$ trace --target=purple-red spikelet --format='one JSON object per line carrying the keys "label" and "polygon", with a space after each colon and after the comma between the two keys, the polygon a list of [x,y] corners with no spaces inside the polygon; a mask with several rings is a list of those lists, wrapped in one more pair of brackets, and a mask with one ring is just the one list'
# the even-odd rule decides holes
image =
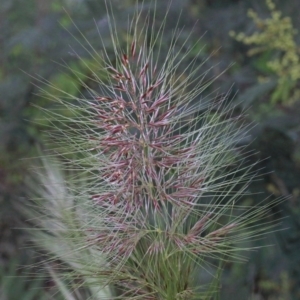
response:
{"label": "purple-red spikelet", "polygon": [[[171,202],[177,205],[194,205],[203,181],[201,173],[199,179],[195,173],[191,181],[188,176],[193,172],[193,159],[196,150],[192,142],[180,147],[179,146],[186,138],[182,135],[178,134],[174,136],[175,117],[183,103],[172,105],[172,89],[166,90],[162,73],[159,78],[153,76],[153,72],[149,71],[149,61],[145,64],[139,63],[135,57],[136,44],[134,42],[129,53],[120,56],[120,69],[110,66],[109,68],[112,72],[111,79],[113,86],[113,96],[98,95],[94,98],[98,101],[92,106],[97,115],[95,122],[98,128],[104,132],[103,137],[98,141],[97,150],[103,153],[110,153],[110,157],[106,167],[102,169],[102,173],[107,182],[117,185],[118,194],[114,196],[113,204],[119,203],[131,210],[136,210],[142,206],[149,207],[157,207],[164,202]],[[112,197],[105,197],[106,192],[102,195],[97,195],[96,199],[98,203],[112,200]],[[174,174],[170,182],[166,182],[167,175],[174,170],[181,170]],[[123,196],[128,194],[132,195],[129,199]],[[180,114],[175,118],[180,119]]]}

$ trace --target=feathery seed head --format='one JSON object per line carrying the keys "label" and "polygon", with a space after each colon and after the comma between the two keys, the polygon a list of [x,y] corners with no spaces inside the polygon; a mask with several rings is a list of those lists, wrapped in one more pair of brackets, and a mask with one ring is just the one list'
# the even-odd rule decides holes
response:
{"label": "feathery seed head", "polygon": [[[265,228],[255,229],[255,218],[264,216],[266,205],[253,211],[236,214],[236,205],[247,189],[248,183],[255,176],[250,167],[242,167],[243,159],[235,158],[235,147],[244,134],[232,114],[232,107],[224,104],[226,96],[217,103],[201,95],[216,78],[206,79],[208,71],[199,76],[202,65],[197,57],[189,60],[190,48],[184,51],[187,41],[179,43],[180,31],[176,29],[169,49],[164,60],[160,59],[162,52],[163,34],[166,18],[158,29],[154,28],[155,14],[152,21],[149,13],[143,23],[143,10],[137,12],[129,27],[128,36],[131,41],[123,51],[116,30],[110,22],[115,59],[111,59],[105,48],[102,57],[92,48],[90,53],[96,62],[100,61],[107,73],[107,81],[101,80],[95,71],[91,70],[99,88],[94,90],[82,81],[89,97],[77,97],[66,95],[69,99],[58,98],[50,93],[47,97],[67,107],[73,116],[65,119],[56,112],[48,112],[66,123],[64,130],[54,130],[51,138],[59,142],[57,150],[66,169],[75,170],[72,182],[66,185],[73,208],[60,195],[48,195],[46,189],[40,193],[51,198],[50,203],[42,206],[38,223],[41,228],[52,222],[60,225],[46,229],[51,235],[41,234],[49,241],[42,245],[50,250],[100,289],[108,285],[117,289],[116,299],[203,299],[207,299],[198,283],[194,282],[195,274],[201,269],[206,269],[215,260],[236,258],[233,250],[236,243],[263,233]],[[243,230],[248,225],[249,231]]]}

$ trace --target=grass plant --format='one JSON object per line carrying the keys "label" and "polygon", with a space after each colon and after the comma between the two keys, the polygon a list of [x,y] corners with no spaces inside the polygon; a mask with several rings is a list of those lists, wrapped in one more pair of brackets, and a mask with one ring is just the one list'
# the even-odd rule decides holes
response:
{"label": "grass plant", "polygon": [[55,267],[55,272],[64,278],[64,282],[76,282],[78,286],[88,285],[93,292],[91,299],[122,299],[165,300],[218,299],[221,272],[225,262],[243,259],[240,251],[249,249],[243,245],[245,240],[259,238],[271,228],[272,224],[266,217],[272,204],[267,201],[255,207],[243,206],[241,200],[243,196],[249,194],[249,183],[256,178],[256,172],[246,162],[248,154],[241,155],[240,141],[247,135],[248,129],[225,95],[217,98],[205,92],[216,78],[210,76],[210,70],[202,70],[204,61],[197,56],[190,58],[191,49],[188,36],[182,43],[181,30],[176,26],[168,51],[162,50],[164,31],[170,6],[163,21],[157,27],[155,12],[138,6],[135,15],[129,23],[125,46],[118,34],[113,15],[107,20],[111,31],[113,54],[109,53],[104,46],[100,54],[86,39],[86,50],[101,69],[100,74],[88,66],[89,75],[78,74],[76,70],[69,70],[80,79],[82,88],[76,96],[60,90],[56,93],[48,93],[49,88],[58,89],[48,81],[42,80],[41,95],[58,106],[55,110],[40,108],[48,122],[48,153],[27,184],[35,195],[33,202],[25,208],[36,228],[32,233],[38,246],[50,253],[47,264]]}

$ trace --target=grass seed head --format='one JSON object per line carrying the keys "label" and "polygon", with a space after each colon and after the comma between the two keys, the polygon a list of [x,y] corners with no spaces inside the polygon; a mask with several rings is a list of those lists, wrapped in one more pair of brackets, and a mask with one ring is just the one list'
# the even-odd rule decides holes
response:
{"label": "grass seed head", "polygon": [[[99,88],[95,90],[82,81],[88,97],[73,96],[68,94],[63,97],[43,93],[46,97],[67,108],[71,116],[65,117],[55,110],[46,112],[63,123],[63,129],[55,128],[51,134],[51,144],[57,144],[56,149],[69,180],[57,178],[57,185],[63,187],[63,196],[55,186],[53,168],[45,162],[47,174],[40,173],[44,186],[39,192],[43,200],[37,202],[39,208],[30,214],[36,216],[36,224],[45,230],[39,233],[40,244],[83,276],[87,283],[102,289],[106,286],[112,287],[109,298],[128,299],[205,299],[212,289],[195,282],[194,278],[196,273],[210,268],[215,262],[239,258],[234,250],[238,243],[263,233],[265,229],[255,227],[256,217],[263,217],[267,204],[252,211],[238,203],[255,175],[251,168],[243,165],[243,158],[236,157],[237,145],[247,132],[233,115],[233,107],[225,104],[226,96],[217,102],[203,96],[205,91],[217,78],[208,78],[208,71],[203,72],[198,56],[191,58],[192,48],[188,46],[189,36],[182,44],[179,27],[174,30],[170,48],[166,51],[162,49],[166,19],[156,29],[155,14],[139,9],[129,24],[128,33],[129,45],[124,47],[111,16],[110,21],[114,59],[104,47],[102,56],[93,48],[88,50],[94,62],[103,66],[108,78],[103,81],[94,70],[88,67]],[[236,208],[245,212],[237,214]],[[47,179],[51,175],[52,184]]]}

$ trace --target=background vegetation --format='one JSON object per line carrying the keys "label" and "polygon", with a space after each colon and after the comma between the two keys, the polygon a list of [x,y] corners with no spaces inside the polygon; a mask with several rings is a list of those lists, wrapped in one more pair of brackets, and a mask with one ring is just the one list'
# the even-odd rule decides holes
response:
{"label": "background vegetation", "polygon": [[[297,31],[300,27],[299,11],[300,1],[294,0],[268,2],[251,0],[173,0],[169,18],[166,28],[166,37],[170,36],[181,12],[180,26],[186,36],[192,31],[191,44],[203,37],[196,45],[195,52],[202,48],[203,59],[210,57],[202,70],[215,66],[212,71],[216,76],[230,66],[228,70],[217,79],[207,93],[217,90],[219,94],[230,92],[229,101],[239,102],[239,110],[247,110],[246,122],[258,124],[251,130],[248,139],[240,142],[258,151],[255,159],[262,160],[257,169],[264,168],[263,180],[253,183],[249,189],[257,194],[244,200],[254,204],[267,197],[290,196],[275,210],[283,218],[281,227],[287,230],[272,233],[265,238],[264,245],[273,245],[248,254],[248,264],[229,264],[225,266],[221,299],[300,299],[300,205],[300,110],[299,79],[300,69],[299,54],[300,36]],[[20,228],[27,225],[18,206],[27,199],[23,179],[30,167],[30,160],[24,159],[35,155],[36,146],[44,147],[40,142],[48,124],[38,122],[41,112],[33,105],[38,105],[50,109],[52,104],[39,95],[37,85],[42,86],[37,77],[44,78],[72,95],[83,89],[79,79],[61,65],[67,64],[74,70],[87,75],[88,70],[82,60],[88,64],[92,61],[84,46],[86,42],[76,28],[71,19],[97,51],[101,51],[100,31],[108,52],[112,51],[109,36],[108,22],[104,1],[88,0],[2,0],[0,6],[0,178],[0,299],[31,299],[66,299],[67,295],[61,296],[55,291],[60,282],[49,278],[33,280],[34,276],[29,272],[24,273],[18,266],[29,264],[38,259],[29,246],[26,234]],[[133,13],[133,0],[111,0],[118,25],[126,29],[128,16]],[[158,22],[163,16],[159,14],[160,5],[165,6],[169,1],[163,0],[158,5]],[[70,296],[75,298],[89,291],[79,291]],[[101,74],[101,67],[93,64],[93,68]],[[168,38],[162,48],[168,49]],[[89,85],[94,83],[84,82]]]}

